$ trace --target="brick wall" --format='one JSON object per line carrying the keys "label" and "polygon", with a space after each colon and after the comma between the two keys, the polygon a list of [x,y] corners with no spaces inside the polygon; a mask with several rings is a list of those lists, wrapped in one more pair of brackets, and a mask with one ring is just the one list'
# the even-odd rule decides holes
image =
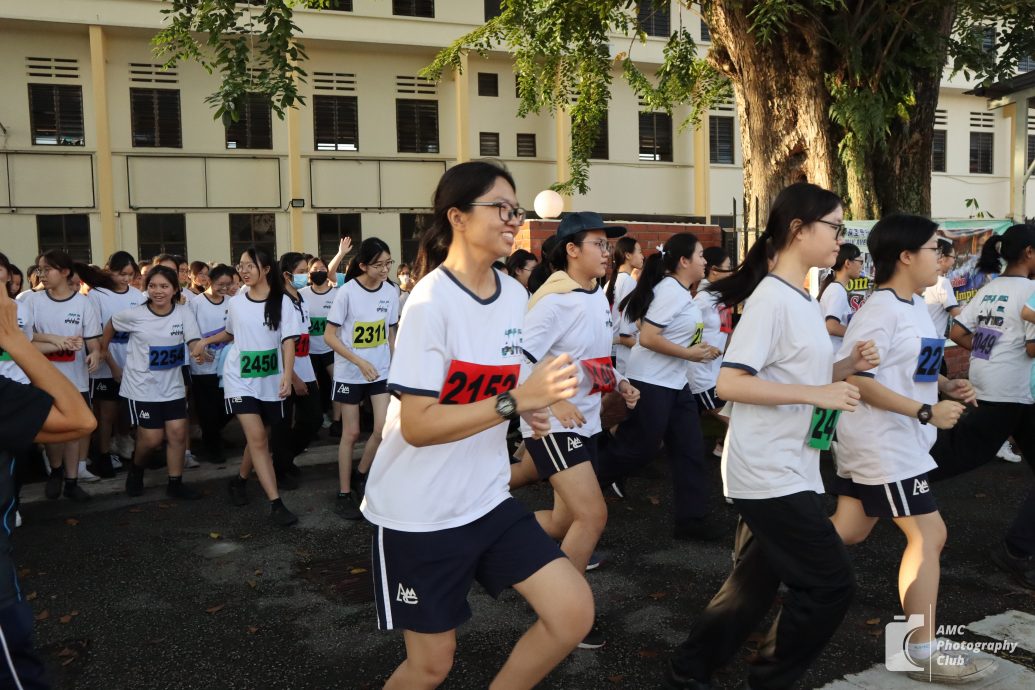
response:
{"label": "brick wall", "polygon": [[[640,242],[644,255],[653,254],[656,246],[661,245],[672,235],[682,232],[692,232],[706,247],[721,246],[722,238],[719,226],[669,223],[616,222],[608,222],[608,225],[627,227],[628,235],[636,238]],[[524,223],[516,238],[515,247],[531,251],[538,256],[544,240],[555,233],[560,221],[554,220],[529,220]]]}
{"label": "brick wall", "polygon": [[944,356],[948,372],[949,378],[963,378],[967,377],[969,370],[969,359],[970,351],[958,346],[945,348]]}

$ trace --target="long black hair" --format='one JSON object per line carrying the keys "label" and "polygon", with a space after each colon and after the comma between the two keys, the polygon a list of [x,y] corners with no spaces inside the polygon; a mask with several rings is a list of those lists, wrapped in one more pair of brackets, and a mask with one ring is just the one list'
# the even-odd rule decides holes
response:
{"label": "long black hair", "polygon": [[255,265],[261,276],[263,268],[269,267],[266,277],[269,293],[265,303],[264,314],[264,324],[272,331],[279,330],[281,324],[282,308],[282,299],[285,294],[283,276],[277,264],[273,262],[268,252],[252,244],[243,252]]}
{"label": "long black hair", "polygon": [[50,266],[57,269],[69,271],[69,281],[73,274],[78,276],[81,281],[92,288],[104,288],[112,291],[116,291],[116,284],[114,279],[109,273],[85,263],[74,261],[70,255],[60,249],[51,249],[38,256],[36,260],[38,266],[42,260]]}
{"label": "long black hair", "polygon": [[352,280],[364,272],[360,264],[368,266],[376,260],[381,253],[386,253],[391,254],[389,246],[382,240],[376,237],[368,237],[362,241],[359,248],[356,253],[351,259],[345,272],[345,282]]}
{"label": "long black hair", "polygon": [[781,191],[771,206],[765,229],[748,252],[743,262],[730,276],[710,284],[707,289],[718,294],[721,301],[728,306],[733,306],[747,299],[769,271],[768,263],[778,252],[788,246],[792,238],[791,225],[795,219],[806,225],[815,222],[843,205],[841,200],[835,193],[810,183],[800,182],[790,185]]}
{"label": "long black hair", "polygon": [[828,286],[832,284],[836,279],[836,273],[845,269],[846,262],[854,260],[861,255],[861,250],[853,243],[846,242],[840,246],[836,261],[829,274],[822,281],[818,294],[821,296]]}
{"label": "long black hair", "polygon": [[539,262],[530,274],[527,287],[530,292],[535,293],[546,281],[554,271],[554,269],[549,259],[560,240],[555,235],[551,235],[544,240],[540,249],[541,257]]}
{"label": "long black hair", "polygon": [[612,270],[609,281],[606,288],[605,295],[609,304],[614,304],[615,287],[621,266],[625,264],[628,256],[635,253],[635,249],[638,242],[634,237],[629,236],[625,236],[616,241],[612,257]]}
{"label": "long black hair", "polygon": [[171,305],[174,309],[179,302],[182,294],[182,289],[179,283],[178,273],[166,266],[155,264],[149,269],[144,277],[142,285],[145,296],[145,300],[144,304],[150,304],[151,300],[147,293],[147,287],[152,279],[159,276],[165,278],[170,284],[174,288],[175,292],[171,301]]}
{"label": "long black hair", "polygon": [[418,252],[413,271],[415,280],[419,280],[439,266],[446,258],[453,238],[452,227],[448,217],[449,209],[456,208],[467,213],[472,208],[470,204],[493,187],[497,179],[504,178],[516,192],[516,185],[511,174],[500,164],[482,160],[461,163],[447,170],[440,179],[433,196],[433,211],[430,223],[421,233]]}
{"label": "long black hair", "polygon": [[619,311],[624,312],[630,323],[644,318],[654,298],[654,288],[666,275],[676,271],[682,258],[692,259],[700,242],[694,234],[684,232],[673,235],[665,243],[661,251],[646,258],[638,281],[634,289],[619,305]]}
{"label": "long black hair", "polygon": [[[296,266],[301,262],[305,262],[308,270],[308,263],[304,254],[292,251],[284,254],[280,257],[279,267],[281,274],[293,274]],[[293,302],[297,303],[298,299],[294,297],[285,289],[285,293]]]}
{"label": "long black hair", "polygon": [[12,294],[11,281],[15,268],[11,263],[6,255],[0,252],[0,267],[6,269],[8,278],[4,286],[8,293],[9,297],[13,298],[17,295]]}
{"label": "long black hair", "polygon": [[978,270],[983,273],[998,273],[1002,270],[1001,261],[1005,261],[1008,266],[1023,259],[1025,250],[1030,247],[1035,249],[1035,226],[1028,224],[1017,224],[1010,227],[1002,234],[988,239],[984,245],[977,263]]}
{"label": "long black hair", "polygon": [[505,269],[508,274],[516,279],[518,270],[524,269],[525,265],[530,261],[537,261],[536,256],[531,252],[527,250],[518,248],[506,258],[505,265]]}
{"label": "long black hair", "polygon": [[887,282],[893,277],[902,252],[917,252],[929,240],[934,236],[938,228],[937,223],[925,217],[905,214],[892,214],[883,218],[874,225],[867,240],[867,247],[874,265],[874,281],[878,286]]}
{"label": "long black hair", "polygon": [[580,245],[586,238],[588,231],[580,231],[561,240],[556,242],[552,247],[548,255],[544,252],[544,257],[550,265],[551,271],[566,271],[569,261],[569,257],[567,253],[567,244],[573,244]]}
{"label": "long black hair", "polygon": [[104,268],[111,273],[119,273],[127,266],[132,266],[135,272],[139,273],[140,269],[132,254],[124,250],[120,250],[113,253],[109,258]]}

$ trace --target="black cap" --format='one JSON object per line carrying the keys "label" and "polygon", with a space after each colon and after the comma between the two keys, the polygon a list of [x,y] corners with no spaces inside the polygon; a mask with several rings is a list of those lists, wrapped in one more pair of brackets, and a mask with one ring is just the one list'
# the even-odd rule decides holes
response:
{"label": "black cap", "polygon": [[589,211],[569,213],[563,217],[556,231],[556,238],[564,239],[580,232],[594,230],[604,230],[607,238],[611,239],[624,236],[627,232],[626,228],[617,226],[607,226],[600,214]]}

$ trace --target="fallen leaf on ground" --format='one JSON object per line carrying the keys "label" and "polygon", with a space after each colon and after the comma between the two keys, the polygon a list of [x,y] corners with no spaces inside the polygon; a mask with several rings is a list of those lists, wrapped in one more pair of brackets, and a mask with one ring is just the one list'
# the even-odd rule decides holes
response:
{"label": "fallen leaf on ground", "polygon": [[158,508],[161,509],[168,509],[174,507],[175,504],[165,503],[160,502],[159,504],[158,502]]}
{"label": "fallen leaf on ground", "polygon": [[80,615],[78,610],[72,610],[69,615],[74,616],[72,617]]}
{"label": "fallen leaf on ground", "polygon": [[216,532],[210,532],[209,535],[210,538],[216,540],[220,539],[220,533]]}
{"label": "fallen leaf on ground", "polygon": [[638,654],[642,658],[654,658],[658,656],[658,652],[653,650],[645,649],[641,649]]}
{"label": "fallen leaf on ground", "polygon": [[242,535],[239,538],[243,540],[246,539],[248,539],[252,537],[252,534],[250,533]]}
{"label": "fallen leaf on ground", "polygon": [[67,647],[66,647],[58,652],[57,657],[73,657],[77,655],[77,652]]}
{"label": "fallen leaf on ground", "polygon": [[62,666],[66,666],[73,662],[75,658],[76,657],[69,657],[62,662]]}
{"label": "fallen leaf on ground", "polygon": [[608,679],[611,683],[618,684],[622,683],[624,679],[624,676],[620,674],[616,674],[608,677]]}
{"label": "fallen leaf on ground", "polygon": [[61,624],[67,624],[71,622],[73,617],[67,614],[60,617],[59,620]]}
{"label": "fallen leaf on ground", "polygon": [[219,604],[206,609],[206,612],[210,614],[215,614],[221,610],[225,607],[225,603],[223,604]]}
{"label": "fallen leaf on ground", "polygon": [[35,621],[40,621],[47,620],[50,616],[50,611],[46,609],[41,612],[35,616]]}
{"label": "fallen leaf on ground", "polygon": [[880,628],[875,628],[868,631],[870,635],[875,637],[879,637],[883,634],[883,630]]}
{"label": "fallen leaf on ground", "polygon": [[65,523],[70,526],[74,526],[78,525],[80,521],[78,519],[74,518],[69,518],[65,520]]}
{"label": "fallen leaf on ground", "polygon": [[134,506],[129,509],[128,512],[133,513],[139,513],[144,512],[142,508],[138,506]]}
{"label": "fallen leaf on ground", "polygon": [[250,587],[254,589],[257,588],[257,582],[254,580],[248,580],[247,583]]}
{"label": "fallen leaf on ground", "polygon": [[248,626],[247,630],[249,634],[254,634],[258,632],[259,628],[256,626]]}
{"label": "fallen leaf on ground", "polygon": [[658,601],[667,597],[667,592],[659,591],[648,594],[649,597],[656,601]]}
{"label": "fallen leaf on ground", "polygon": [[258,569],[253,573],[257,576],[261,576],[263,575],[263,571],[260,569]]}
{"label": "fallen leaf on ground", "polygon": [[36,599],[38,594],[34,591],[29,593],[26,597],[26,601],[32,601]]}
{"label": "fallen leaf on ground", "polygon": [[28,568],[23,568],[19,570],[17,574],[19,578],[24,578],[30,575],[32,571]]}
{"label": "fallen leaf on ground", "polygon": [[865,621],[866,625],[870,625],[871,626],[880,624],[881,620],[880,618],[870,618]]}
{"label": "fallen leaf on ground", "polygon": [[349,573],[352,574],[359,574],[368,572],[367,569],[360,567],[357,567],[350,569]]}
{"label": "fallen leaf on ground", "polygon": [[983,493],[976,493],[975,496],[975,498],[986,498],[987,496],[987,494]]}
{"label": "fallen leaf on ground", "polygon": [[656,506],[660,505],[660,500],[658,497],[654,496],[648,496],[648,500],[652,505]]}

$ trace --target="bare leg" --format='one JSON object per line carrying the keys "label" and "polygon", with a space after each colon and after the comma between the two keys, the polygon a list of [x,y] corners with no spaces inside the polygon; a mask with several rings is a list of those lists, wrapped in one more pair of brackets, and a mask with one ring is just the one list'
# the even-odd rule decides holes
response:
{"label": "bare leg", "polygon": [[842,495],[838,497],[837,509],[831,519],[838,534],[846,545],[851,545],[860,543],[866,539],[879,519],[866,516],[861,501],[852,497]]}
{"label": "bare leg", "polygon": [[268,444],[268,430],[258,414],[239,414],[238,418],[247,440],[247,450],[248,468],[242,459],[241,476],[245,478],[253,465],[260,483],[269,500],[274,500],[280,497],[272,464],[272,458]]}
{"label": "bare leg", "polygon": [[339,477],[339,490],[342,494],[351,492],[351,474],[354,446],[359,434],[360,418],[358,405],[341,404],[342,418],[342,433],[339,445],[338,455]]}
{"label": "bare leg", "polygon": [[49,443],[45,445],[48,459],[50,466],[51,472],[64,473],[64,463],[65,447],[69,443]]}
{"label": "bare leg", "polygon": [[510,489],[513,490],[532,483],[539,481],[539,475],[531,456],[522,444],[518,450],[519,463],[512,463],[510,466],[511,472]]}
{"label": "bare leg", "polygon": [[[89,439],[89,434],[88,436],[64,444],[64,452],[63,461],[66,478],[77,478],[79,460],[86,457],[88,453]],[[86,450],[82,450],[85,444]]]}
{"label": "bare leg", "polygon": [[359,466],[359,471],[365,475],[369,472],[377,450],[381,442],[390,396],[386,393],[371,396],[371,404],[373,412],[373,430],[366,442]]}
{"label": "bare leg", "polygon": [[97,449],[100,454],[107,455],[111,452],[111,443],[118,421],[119,411],[117,401],[105,400],[97,400],[95,408],[98,420],[97,435]]}
{"label": "bare leg", "polygon": [[917,644],[933,640],[936,628],[935,617],[940,576],[940,555],[946,539],[946,527],[939,513],[935,513],[906,517],[894,518],[895,523],[907,538],[907,545],[902,558],[899,573],[899,593],[905,615],[922,613],[925,617],[924,629],[914,632],[909,642]]}
{"label": "bare leg", "polygon": [[607,509],[591,463],[585,462],[551,476],[550,481],[555,491],[555,510],[557,501],[563,504],[564,513],[570,514],[572,520],[564,533],[561,548],[579,572],[584,573],[593,551],[604,529],[607,519]]}
{"label": "bare leg", "polygon": [[167,442],[166,449],[167,471],[169,477],[182,477],[185,459],[186,439],[189,435],[189,423],[187,419],[181,419],[167,422],[165,428]]}
{"label": "bare leg", "polygon": [[424,634],[405,630],[404,634],[407,656],[384,685],[384,690],[431,690],[437,687],[444,681],[452,666],[455,653],[456,643],[455,631],[431,634]]}
{"label": "bare leg", "polygon": [[136,440],[133,461],[134,466],[145,469],[148,456],[162,443],[164,436],[164,429],[149,429],[137,426]]}

